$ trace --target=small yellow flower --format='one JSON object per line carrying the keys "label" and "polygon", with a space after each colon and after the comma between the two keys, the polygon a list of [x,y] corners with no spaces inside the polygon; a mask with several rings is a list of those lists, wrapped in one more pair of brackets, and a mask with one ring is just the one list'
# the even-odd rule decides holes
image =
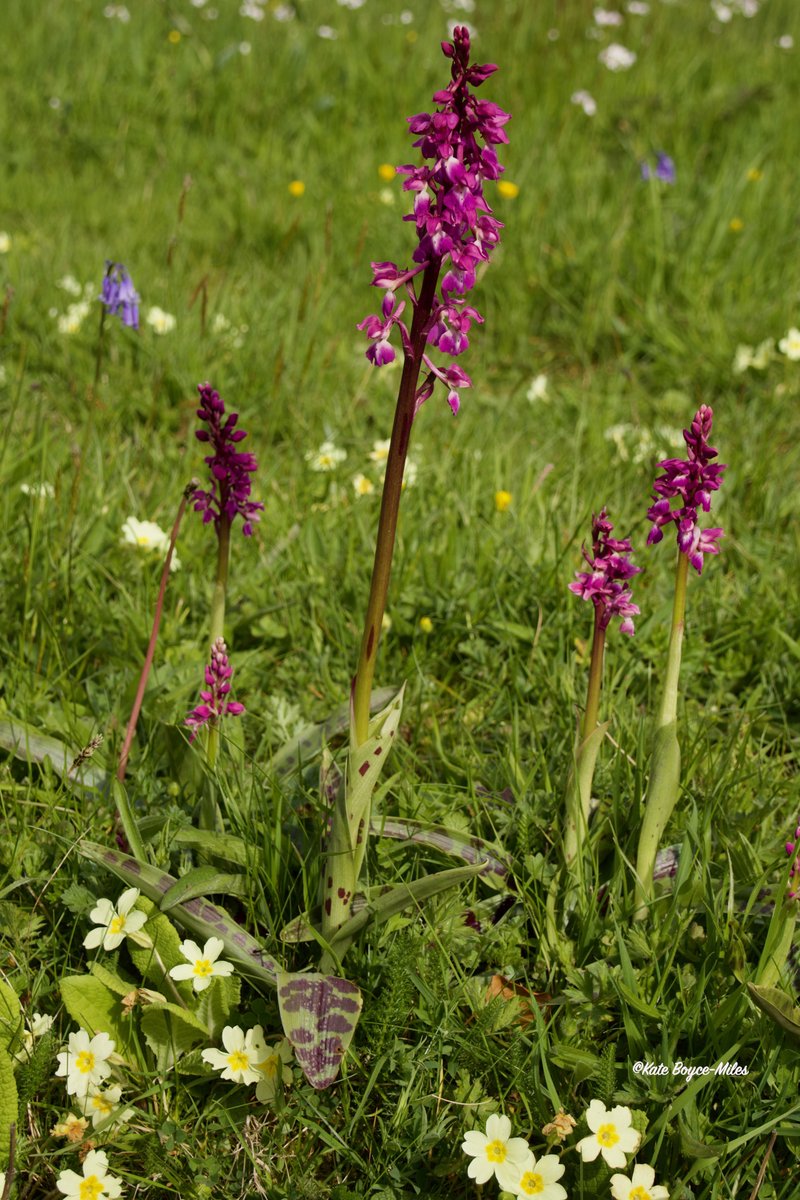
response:
{"label": "small yellow flower", "polygon": [[518,185],[510,181],[500,180],[497,186],[498,194],[505,199],[515,199],[519,195],[520,189]]}
{"label": "small yellow flower", "polygon": [[12,241],[11,237],[6,231],[0,231],[0,253],[8,253],[11,247]]}
{"label": "small yellow flower", "polygon": [[744,227],[744,223],[742,219],[738,217],[733,217],[729,223],[729,230],[734,233],[738,233],[742,231]]}
{"label": "small yellow flower", "polygon": [[393,622],[391,616],[386,612],[383,613],[381,624],[382,633],[387,633],[391,630]]}
{"label": "small yellow flower", "polygon": [[431,634],[433,630],[433,621],[427,616],[420,617],[419,626],[420,630],[427,635]]}
{"label": "small yellow flower", "polygon": [[394,166],[388,163],[381,163],[378,167],[378,174],[380,179],[386,182],[392,181],[396,175],[396,171]]}
{"label": "small yellow flower", "polygon": [[375,487],[372,481],[367,477],[361,473],[353,477],[352,483],[356,496],[360,497],[370,495],[374,493]]}
{"label": "small yellow flower", "polygon": [[292,180],[288,186],[288,190],[291,196],[298,198],[303,196],[305,191],[305,183],[300,180]]}
{"label": "small yellow flower", "polygon": [[512,502],[512,494],[509,492],[504,490],[500,490],[495,493],[494,499],[496,511],[501,513],[507,511]]}
{"label": "small yellow flower", "polygon": [[750,182],[759,182],[763,177],[763,173],[760,169],[753,167],[748,170],[747,175],[747,180]]}
{"label": "small yellow flower", "polygon": [[176,45],[181,41],[181,33],[176,29],[172,29],[168,35],[168,39],[171,44]]}

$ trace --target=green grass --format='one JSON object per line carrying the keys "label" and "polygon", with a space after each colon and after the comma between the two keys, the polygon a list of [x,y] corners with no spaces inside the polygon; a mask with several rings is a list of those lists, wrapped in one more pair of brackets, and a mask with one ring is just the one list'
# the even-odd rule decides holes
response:
{"label": "green grass", "polygon": [[[718,25],[704,0],[663,3],[594,39],[590,4],[478,3],[476,55],[501,67],[482,90],[514,114],[502,157],[519,197],[495,202],[504,240],[474,297],[485,318],[463,363],[475,382],[455,420],[437,395],[422,408],[411,444],[419,478],[405,493],[377,684],[409,686],[384,810],[467,829],[504,847],[514,862],[515,904],[495,926],[486,915],[492,894],[481,882],[368,932],[344,965],[364,993],[364,1012],[340,1083],[320,1094],[296,1077],[272,1109],[254,1103],[251,1090],[177,1071],[131,1079],[125,1093],[137,1116],[105,1146],[131,1197],[472,1197],[461,1136],[501,1110],[541,1153],[540,1129],[561,1104],[578,1119],[594,1097],[647,1114],[642,1152],[675,1200],[750,1196],[774,1132],[759,1200],[792,1200],[800,1138],[797,1044],[747,1000],[799,808],[796,776],[800,627],[796,601],[800,367],[778,353],[765,372],[732,373],[733,353],[800,324],[796,164],[799,156],[797,55],[775,41],[800,30],[795,0],[765,0],[757,16]],[[398,372],[369,368],[355,323],[376,307],[368,262],[411,257],[400,184],[386,205],[377,166],[413,160],[405,123],[444,81],[445,12],[436,4],[405,0],[412,24],[374,0],[355,12],[326,1],[296,3],[297,20],[250,22],[225,0],[215,21],[183,0],[133,5],[126,25],[88,1],[5,4],[6,86],[0,97],[2,156],[0,294],[10,288],[0,347],[2,718],[13,717],[78,749],[103,732],[95,761],[113,771],[152,621],[159,566],[120,541],[129,514],[170,526],[184,484],[203,467],[193,433],[196,383],[209,378],[249,430],[265,512],[254,539],[235,538],[226,635],[234,661],[244,745],[224,755],[220,783],[226,827],[252,847],[247,896],[230,902],[238,917],[274,951],[281,926],[316,901],[315,853],[324,824],[312,770],[281,784],[269,775],[270,754],[306,720],[319,721],[345,700],[362,630],[379,497],[355,498],[353,474],[378,475],[367,454],[389,432]],[[51,1196],[58,1171],[78,1168],[74,1149],[49,1134],[67,1109],[52,1057],[75,1024],[60,1005],[59,979],[85,971],[88,897],[118,896],[121,885],[76,855],[77,838],[113,839],[109,798],[65,785],[54,772],[4,755],[0,768],[0,967],[27,1010],[55,1014],[56,1032],[19,1080],[18,1197]],[[632,862],[669,627],[673,549],[643,546],[654,461],[672,451],[660,429],[685,427],[699,403],[711,403],[726,480],[713,508],[726,532],[721,555],[690,581],[680,726],[684,786],[666,841],[683,845],[679,871],[652,924],[634,925]],[[545,908],[557,863],[563,791],[588,669],[589,610],[567,592],[593,512],[603,505],[638,547],[636,638],[610,636],[602,710],[613,722],[595,774],[594,865],[605,893],[579,905],[555,938]],[[127,782],[138,816],[169,813],[152,849],[160,865],[179,874],[193,863],[169,838],[192,819],[199,784],[181,725],[201,682],[215,549],[206,527],[187,515]],[[106,257],[127,263],[143,301],[176,315],[174,332],[133,334],[109,320],[102,379],[95,389],[96,307],[73,336],[60,333],[54,315],[73,301],[56,283],[66,273],[99,288]],[[371,881],[400,880],[452,863],[433,852],[381,841],[370,861]],[[730,1056],[750,1067],[746,1079],[645,1078],[632,1072],[637,1059],[712,1065]],[[546,999],[523,1025],[514,1006],[484,998],[492,974],[508,974]],[[275,994],[245,986],[238,1022],[281,1032]],[[675,188],[642,183],[639,163],[663,149],[677,162]],[[330,437],[349,454],[334,474],[313,474],[304,456]],[[612,75],[596,55],[612,39],[637,51],[633,69]],[[594,1170],[566,1151],[570,1196],[591,1196]],[[569,102],[579,87],[598,100],[594,119]],[[525,398],[538,372],[549,376],[547,401]],[[45,481],[55,492],[44,502],[19,490]],[[635,438],[653,429],[654,443],[637,462]],[[627,458],[606,434],[623,423]],[[512,492],[510,511],[495,512],[496,490]],[[296,970],[313,956],[281,948]],[[482,934],[463,924],[467,908],[482,920]],[[219,313],[242,333],[213,331]],[[797,994],[796,963],[781,985]]]}

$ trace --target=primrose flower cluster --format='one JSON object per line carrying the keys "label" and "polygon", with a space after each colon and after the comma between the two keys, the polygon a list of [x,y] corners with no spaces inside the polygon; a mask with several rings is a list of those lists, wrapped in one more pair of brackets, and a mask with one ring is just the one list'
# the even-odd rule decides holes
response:
{"label": "primrose flower cluster", "polygon": [[[484,1185],[494,1177],[501,1189],[517,1197],[536,1197],[540,1200],[567,1200],[567,1190],[559,1181],[567,1171],[558,1154],[548,1152],[537,1158],[525,1139],[511,1136],[512,1126],[508,1117],[495,1114],[488,1118],[485,1133],[476,1129],[465,1134],[462,1151],[471,1158],[467,1173],[476,1184]],[[616,1171],[609,1179],[612,1200],[668,1200],[668,1188],[655,1184],[655,1171],[649,1164],[636,1164],[630,1176],[620,1173],[627,1167],[627,1156],[635,1154],[641,1142],[641,1135],[633,1125],[633,1115],[627,1107],[617,1106],[609,1111],[600,1100],[592,1100],[584,1116],[590,1133],[574,1146],[584,1163],[590,1163],[602,1157],[606,1166]],[[552,1150],[569,1137],[578,1123],[562,1110],[542,1130]]]}
{"label": "primrose flower cluster", "polygon": [[[409,117],[410,131],[418,137],[414,144],[431,165],[398,167],[398,173],[405,175],[404,189],[415,194],[413,213],[403,219],[414,221],[418,239],[413,268],[401,268],[391,261],[373,262],[373,286],[385,289],[380,315],[370,315],[358,326],[371,340],[366,356],[377,367],[394,361],[396,352],[389,339],[397,326],[406,356],[411,353],[411,333],[402,318],[407,303],[396,295],[404,287],[415,311],[420,303],[413,286],[414,277],[433,268],[434,285],[442,267],[441,296],[433,296],[429,315],[424,313],[424,331],[427,345],[454,359],[468,348],[471,324],[483,322],[483,317],[464,299],[476,282],[476,270],[499,241],[500,224],[483,195],[484,180],[496,181],[503,170],[493,146],[509,141],[503,127],[511,117],[496,104],[476,98],[469,88],[480,86],[497,68],[493,65],[470,65],[470,31],[460,26],[454,29],[453,42],[442,42],[442,51],[451,62],[451,83],[434,95],[437,111]],[[432,394],[437,380],[448,389],[447,401],[455,414],[460,406],[459,388],[472,386],[470,378],[459,365],[439,366],[425,352],[421,357],[427,372],[416,393],[416,409]]]}

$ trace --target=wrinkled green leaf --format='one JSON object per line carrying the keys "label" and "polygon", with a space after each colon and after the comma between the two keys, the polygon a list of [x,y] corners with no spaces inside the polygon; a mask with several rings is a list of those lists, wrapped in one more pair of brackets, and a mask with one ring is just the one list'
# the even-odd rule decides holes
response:
{"label": "wrinkled green leaf", "polygon": [[17,1122],[18,1108],[18,1097],[12,1061],[6,1049],[0,1047],[0,1169],[4,1169],[8,1164],[10,1149],[10,1126]]}
{"label": "wrinkled green leaf", "polygon": [[318,973],[292,974],[281,972],[278,978],[278,995],[280,1014],[285,1034],[293,1046],[298,1062],[312,1086],[321,1091],[336,1081],[342,1059],[352,1039],[362,1008],[362,998],[359,990],[353,982]]}
{"label": "wrinkled green leaf", "polygon": [[122,979],[114,972],[110,970],[97,960],[91,962],[89,969],[92,975],[99,980],[112,992],[122,997],[127,996],[136,985]]}
{"label": "wrinkled green leaf", "polygon": [[245,876],[238,874],[226,874],[209,865],[195,868],[180,877],[163,897],[160,903],[161,912],[166,913],[180,903],[202,896],[222,893],[237,896],[247,895],[249,885]]}
{"label": "wrinkled green leaf", "polygon": [[790,998],[776,988],[761,986],[748,982],[747,986],[748,992],[753,1002],[777,1024],[795,1038],[800,1039],[800,1007],[796,1007]]}
{"label": "wrinkled green leaf", "polygon": [[23,1015],[19,999],[15,991],[4,981],[0,979],[0,1049],[14,1051],[17,1047],[18,1039],[24,1024]]}
{"label": "wrinkled green leaf", "polygon": [[167,1002],[147,1005],[141,1014],[141,1028],[149,1047],[155,1055],[158,1069],[162,1071],[171,1068],[179,1057],[207,1040],[208,1036],[205,1024],[190,1010]]}
{"label": "wrinkled green leaf", "polygon": [[132,1022],[123,1012],[120,996],[116,994],[99,979],[91,975],[62,977],[59,986],[63,1002],[72,1019],[91,1036],[101,1032],[107,1033],[114,1040],[116,1052],[125,1058],[136,1057],[135,1043],[132,1034]]}

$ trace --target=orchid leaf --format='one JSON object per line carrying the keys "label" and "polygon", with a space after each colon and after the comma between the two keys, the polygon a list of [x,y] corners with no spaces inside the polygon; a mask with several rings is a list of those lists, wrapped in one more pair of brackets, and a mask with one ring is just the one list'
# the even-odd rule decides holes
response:
{"label": "orchid leaf", "polygon": [[495,876],[498,882],[505,882],[509,872],[509,865],[496,856],[482,839],[435,825],[412,820],[378,817],[371,819],[369,829],[371,835],[413,842],[437,849],[473,864],[481,863],[484,868],[481,874],[485,877]]}
{"label": "orchid leaf", "polygon": [[81,750],[68,747],[65,743],[54,737],[41,733],[27,723],[17,720],[2,719],[0,723],[0,748],[5,749],[22,761],[41,764],[48,762],[54,771],[63,779],[91,789],[104,790],[108,787],[109,779],[108,773],[86,759],[75,767],[76,760],[80,757]]}
{"label": "orchid leaf", "polygon": [[[234,962],[240,973],[258,982],[276,986],[279,964],[264,950],[262,946],[221,908],[197,897],[177,905],[171,910],[171,917],[189,931],[204,940],[216,936],[223,941],[226,957]],[[109,870],[130,886],[138,887],[144,895],[157,904],[176,882],[174,877],[149,864],[142,863],[116,850],[84,840],[78,843],[78,849],[86,857]]]}
{"label": "orchid leaf", "polygon": [[354,847],[355,876],[358,880],[366,849],[366,838],[364,834],[370,823],[370,812],[373,793],[399,727],[405,684],[388,705],[370,719],[367,740],[359,746],[356,742],[353,724],[351,720],[351,739],[345,792],[348,825]]}
{"label": "orchid leaf", "polygon": [[248,847],[244,840],[234,835],[191,827],[184,827],[174,833],[172,841],[176,845],[203,852],[228,863],[241,866],[247,866],[250,860],[248,856]]}
{"label": "orchid leaf", "polygon": [[[350,705],[348,701],[337,708],[327,719],[320,723],[307,725],[294,737],[277,750],[271,761],[271,771],[279,778],[286,776],[318,754],[322,746],[348,730],[350,722]],[[373,692],[370,706],[371,712],[379,712],[396,694],[393,688],[382,688]]]}
{"label": "orchid leaf", "polygon": [[795,1006],[790,998],[774,987],[761,986],[748,982],[747,986],[749,994],[754,1003],[763,1011],[777,1024],[796,1039],[800,1039],[800,1007]]}
{"label": "orchid leaf", "polygon": [[165,913],[184,901],[212,894],[225,894],[235,896],[243,896],[247,894],[250,886],[246,877],[240,874],[223,874],[213,866],[207,865],[192,869],[178,879],[160,901],[160,910]]}
{"label": "orchid leaf", "polygon": [[341,1062],[353,1036],[362,1009],[362,998],[358,987],[350,981],[318,973],[292,974],[281,972],[278,977],[278,1001],[284,1032],[294,1048],[297,1059],[312,1087],[321,1090],[331,1086],[337,1078]]}

